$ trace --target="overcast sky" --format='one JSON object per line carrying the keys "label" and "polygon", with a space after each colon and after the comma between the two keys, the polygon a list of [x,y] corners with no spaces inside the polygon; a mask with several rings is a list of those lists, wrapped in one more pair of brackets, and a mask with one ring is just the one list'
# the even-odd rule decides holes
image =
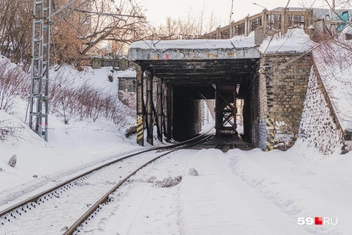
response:
{"label": "overcast sky", "polygon": [[[182,18],[188,15],[190,11],[195,14],[199,15],[203,8],[203,6],[208,16],[213,11],[214,15],[223,26],[230,22],[230,16],[232,0],[159,0],[140,0],[138,1],[149,10],[146,13],[147,17],[151,23],[158,25],[160,24],[164,24],[166,18],[170,16],[173,18]],[[250,14],[251,16],[260,12],[264,9],[258,5],[254,5],[253,2],[265,7],[269,10],[279,7],[286,7],[288,0],[233,0],[233,11],[232,20],[236,21],[241,19]],[[291,0],[288,7],[301,6],[303,1],[306,7],[310,7],[314,0]],[[327,5],[324,0],[316,0],[315,7],[326,7]],[[333,0],[329,0],[330,3]]]}

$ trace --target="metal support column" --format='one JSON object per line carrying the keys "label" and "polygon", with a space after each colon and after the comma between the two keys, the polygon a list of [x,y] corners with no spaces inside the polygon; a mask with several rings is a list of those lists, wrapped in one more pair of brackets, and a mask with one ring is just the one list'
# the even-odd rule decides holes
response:
{"label": "metal support column", "polygon": [[169,86],[167,89],[167,136],[166,136],[168,140],[171,140],[173,136],[172,130],[173,120],[173,88]]}
{"label": "metal support column", "polygon": [[142,69],[138,66],[137,67],[137,72],[136,76],[137,84],[137,100],[136,104],[137,114],[137,143],[142,146],[144,146],[144,110],[143,105],[144,107],[143,94],[143,73]]}
{"label": "metal support column", "polygon": [[147,121],[146,126],[147,124],[147,142],[152,145],[153,145],[153,127],[154,123],[153,116],[153,79],[154,75],[152,70],[146,70],[145,72],[146,76],[147,98],[146,103]]}
{"label": "metal support column", "polygon": [[[31,79],[30,102],[29,127],[35,131],[38,135],[42,137],[48,142],[48,106],[49,90],[48,83],[49,79],[50,37],[50,25],[49,20],[51,5],[51,0],[34,0],[32,35],[32,50],[31,55],[32,59],[31,64]],[[43,126],[43,117],[44,119],[44,129]]]}
{"label": "metal support column", "polygon": [[215,94],[216,104],[215,111],[216,109],[215,124],[216,130],[216,134],[228,134],[237,136],[236,127],[237,129],[236,120],[236,86],[217,86]]}
{"label": "metal support column", "polygon": [[221,130],[218,128],[222,126],[221,122],[222,124],[222,113],[219,109],[220,105],[221,105],[221,101],[218,97],[219,90],[215,90],[215,123],[216,131],[216,135],[220,134],[219,130]]}
{"label": "metal support column", "polygon": [[164,92],[162,94],[162,99],[163,99],[162,103],[163,113],[162,112],[163,118],[162,117],[163,133],[166,138],[168,136],[167,131],[167,125],[168,121],[167,116],[168,111],[167,100],[167,93],[168,95],[167,89],[168,89],[166,84],[164,82],[162,85],[162,89]]}
{"label": "metal support column", "polygon": [[158,140],[162,142],[163,120],[163,98],[162,93],[163,95],[162,88],[162,79],[160,78],[158,78],[157,89],[157,102],[156,106],[157,118],[157,136]]}
{"label": "metal support column", "polygon": [[246,141],[250,141],[252,138],[252,116],[251,101],[251,97],[249,92],[247,93],[246,93],[244,97],[243,112],[243,120],[244,134],[242,138]]}

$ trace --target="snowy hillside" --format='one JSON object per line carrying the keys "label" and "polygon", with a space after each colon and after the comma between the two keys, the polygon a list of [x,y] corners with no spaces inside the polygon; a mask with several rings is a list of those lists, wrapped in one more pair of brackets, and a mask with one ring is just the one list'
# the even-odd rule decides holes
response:
{"label": "snowy hillside", "polygon": [[[352,152],[342,155],[332,147],[330,153],[324,155],[321,150],[327,143],[332,146],[338,143],[330,135],[324,137],[319,146],[315,144],[323,134],[317,131],[298,139],[295,145],[286,152],[275,150],[266,153],[257,148],[251,151],[231,150],[225,153],[215,149],[191,150],[182,150],[158,161],[157,165],[137,176],[116,195],[119,198],[111,203],[112,211],[103,210],[93,219],[96,226],[84,228],[84,234],[110,234],[133,235],[158,234],[247,235],[265,234],[276,235],[347,235],[352,234],[350,219],[352,212],[352,183],[351,179]],[[135,123],[135,118],[127,107],[117,104],[123,114],[118,125],[105,118],[80,118],[72,114],[67,115],[68,124],[64,123],[63,111],[58,105],[49,118],[49,142],[45,142],[30,130],[26,123],[27,101],[16,96],[15,106],[9,114],[0,109],[0,211],[42,189],[47,188],[83,171],[113,158],[143,148],[135,144],[135,137],[125,138],[124,132],[127,127]],[[89,84],[98,89],[103,95],[113,95],[117,98],[118,72],[112,73],[109,68],[94,70],[89,68],[82,72],[73,71],[69,66],[65,66],[57,72],[51,71],[57,81],[64,81],[60,86],[78,87],[83,84]],[[301,126],[312,129],[309,125],[329,116],[325,105],[321,100],[322,94],[317,90],[316,80],[312,73],[309,85],[312,89],[308,94]],[[152,177],[161,178],[182,175],[181,183],[171,188],[161,188],[146,180]],[[311,225],[300,225],[300,221],[315,217],[320,218],[330,218],[335,224]],[[0,224],[0,234],[12,235],[9,228]],[[17,162],[14,168],[8,165],[9,159],[16,154]],[[190,168],[194,168],[199,172],[199,176],[192,176],[187,173]],[[47,230],[43,229],[30,234],[41,235],[47,234]],[[341,110],[349,110],[351,106],[342,102]],[[352,85],[344,81],[345,90],[351,90]],[[22,234],[28,235],[26,227],[21,227]],[[113,84],[108,81],[108,75],[114,76]],[[344,74],[350,74],[348,67],[343,67]],[[276,46],[267,50],[273,51],[282,50]],[[9,227],[19,227],[14,221]],[[336,95],[335,99],[338,104],[340,96]],[[283,44],[272,42],[273,46]],[[59,230],[53,234],[63,234]],[[288,45],[287,50],[293,49]]]}
{"label": "snowy hillside", "polygon": [[[351,89],[352,85],[352,60],[351,56],[352,40],[345,40],[345,34],[341,34],[339,40],[340,41],[331,41],[326,43],[314,51],[314,58],[322,79],[332,101],[341,125],[343,129],[352,132],[352,93]],[[347,27],[344,32],[351,30],[351,27]]]}
{"label": "snowy hillside", "polygon": [[[27,102],[17,97],[13,109],[9,110],[12,116],[0,109],[0,186],[2,193],[0,193],[0,205],[16,198],[21,194],[29,192],[58,178],[75,173],[80,170],[132,149],[137,149],[141,147],[135,145],[135,139],[125,139],[125,130],[135,124],[135,119],[128,107],[120,103],[119,107],[122,115],[120,122],[116,125],[111,121],[104,118],[99,118],[95,121],[89,118],[82,119],[76,116],[65,113],[69,124],[64,124],[63,106],[56,107],[49,115],[49,141],[45,142],[28,127],[26,118]],[[89,84],[99,90],[102,95],[109,94],[117,98],[118,90],[118,76],[133,76],[134,71],[111,72],[111,68],[104,68],[95,70],[88,68],[81,73],[68,66],[63,66],[59,71],[51,71],[53,82],[64,81],[61,86],[79,87],[83,84]],[[17,165],[13,168],[8,165],[8,161],[12,155],[17,155]],[[109,74],[114,77],[113,83],[108,81]],[[10,63],[5,57],[0,63]]]}

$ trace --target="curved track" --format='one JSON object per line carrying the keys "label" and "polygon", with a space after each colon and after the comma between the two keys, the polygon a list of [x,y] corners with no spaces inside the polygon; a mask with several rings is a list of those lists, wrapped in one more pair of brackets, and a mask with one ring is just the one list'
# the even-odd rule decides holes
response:
{"label": "curved track", "polygon": [[[46,229],[50,234],[60,232],[66,234],[71,234],[98,209],[106,202],[109,201],[109,196],[132,176],[152,162],[177,150],[190,147],[209,138],[211,135],[206,133],[191,140],[170,146],[153,148],[125,156],[103,165],[71,179],[67,181],[0,212],[0,227],[11,234],[35,234],[35,231]],[[31,223],[34,231],[18,231],[19,228],[18,223]],[[172,148],[172,149],[162,154],[157,152],[165,150]],[[78,205],[74,208],[69,208],[73,203]]]}

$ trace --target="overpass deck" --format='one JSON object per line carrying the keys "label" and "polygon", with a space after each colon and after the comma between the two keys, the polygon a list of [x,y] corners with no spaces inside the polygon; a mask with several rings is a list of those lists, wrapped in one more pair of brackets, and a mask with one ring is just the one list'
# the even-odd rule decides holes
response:
{"label": "overpass deck", "polygon": [[153,41],[140,41],[132,43],[130,47],[128,56],[130,60],[138,61],[145,60],[201,60],[224,59],[240,59],[259,58],[260,54],[254,42],[254,34],[248,37],[238,36],[230,39],[212,40],[203,39],[193,40],[175,40]]}
{"label": "overpass deck", "polygon": [[254,37],[246,37],[241,36],[230,39],[216,40],[206,40],[206,39],[192,40],[146,41],[141,41],[133,43],[130,47],[128,58],[140,66],[142,70],[153,69],[155,76],[163,80],[166,84],[199,85],[206,85],[232,81],[242,82],[252,74],[256,64],[260,57],[260,53],[257,48],[254,42]]}

